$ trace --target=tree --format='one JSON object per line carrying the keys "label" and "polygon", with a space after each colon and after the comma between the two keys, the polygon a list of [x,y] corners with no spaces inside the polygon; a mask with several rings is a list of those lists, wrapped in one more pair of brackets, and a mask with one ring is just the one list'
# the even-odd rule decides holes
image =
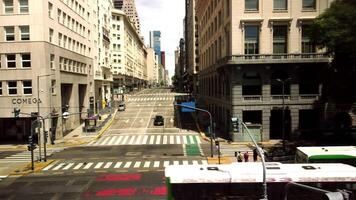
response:
{"label": "tree", "polygon": [[310,33],[313,41],[320,47],[326,47],[329,53],[332,55],[333,59],[327,75],[325,85],[327,88],[326,95],[334,100],[341,102],[350,102],[354,101],[356,96],[354,91],[355,85],[356,55],[356,0],[335,0],[327,10],[316,19],[311,27]]}

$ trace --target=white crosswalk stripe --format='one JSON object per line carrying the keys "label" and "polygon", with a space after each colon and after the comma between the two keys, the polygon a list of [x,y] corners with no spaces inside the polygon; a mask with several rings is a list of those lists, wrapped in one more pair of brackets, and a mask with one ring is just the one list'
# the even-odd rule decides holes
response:
{"label": "white crosswalk stripe", "polygon": [[41,170],[46,172],[55,171],[68,171],[72,170],[76,171],[99,170],[104,169],[108,170],[113,169],[148,169],[150,168],[155,169],[164,168],[170,165],[206,165],[208,161],[204,160],[176,160],[172,161],[168,160],[154,160],[150,161],[120,161],[116,162],[112,161],[104,161],[90,162],[86,163],[84,162],[80,162],[76,163],[75,161],[70,162],[64,161],[60,161],[49,165]]}
{"label": "white crosswalk stripe", "polygon": [[86,145],[89,146],[99,146],[122,145],[156,145],[165,144],[163,145],[172,144],[201,144],[201,139],[200,141],[199,135],[158,135],[152,134],[148,135],[146,134],[142,134],[138,135],[137,134],[133,135],[109,135],[105,137],[103,137],[96,141],[90,143]]}
{"label": "white crosswalk stripe", "polygon": [[[4,158],[0,159],[0,164],[3,163],[9,163],[14,162],[12,163],[30,162],[31,160],[31,155],[30,151],[24,151],[16,154],[11,155]],[[51,149],[47,149],[46,154],[47,157],[52,155],[52,154],[63,150],[63,148],[55,148]],[[38,161],[39,159],[39,157],[38,148],[34,150],[34,161]],[[43,150],[42,149],[42,159],[44,156]]]}

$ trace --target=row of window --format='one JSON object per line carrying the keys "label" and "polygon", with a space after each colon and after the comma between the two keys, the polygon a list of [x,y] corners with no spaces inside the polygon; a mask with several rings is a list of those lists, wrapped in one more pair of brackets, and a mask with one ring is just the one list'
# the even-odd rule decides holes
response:
{"label": "row of window", "polygon": [[[30,80],[24,80],[20,81],[12,80],[10,81],[0,81],[0,95],[6,95],[5,91],[7,91],[7,95],[17,95],[21,94],[26,95],[32,95],[32,81]],[[22,91],[20,94],[19,91]]]}
{"label": "row of window", "polygon": [[84,17],[85,15],[85,13],[87,14],[86,17],[88,18],[86,18],[89,22],[90,17],[90,13],[89,12],[86,13],[85,8],[77,1],[75,0],[60,0],[65,4],[80,16]]}
{"label": "row of window", "polygon": [[[30,40],[30,27],[28,26],[5,26],[4,28],[3,26],[4,33],[4,37],[5,37],[3,41],[26,41]],[[18,36],[14,33],[19,33],[19,35]]]}
{"label": "row of window", "polygon": [[[85,54],[90,55],[91,51],[91,49],[89,46],[87,49],[87,46],[75,40],[70,37],[63,34],[59,32],[58,35],[58,46],[68,49],[81,54]],[[54,43],[54,30],[50,28],[49,31],[49,41],[50,43]]]}
{"label": "row of window", "polygon": [[[259,0],[245,0],[245,10],[248,11],[258,11],[259,9]],[[273,9],[276,10],[287,10],[288,8],[288,0],[273,0]],[[305,10],[315,10],[316,8],[316,0],[302,0],[302,9]]]}
{"label": "row of window", "polygon": [[25,14],[29,13],[29,7],[28,0],[3,0],[2,2],[4,10],[1,11],[1,15],[2,13],[7,14]]}
{"label": "row of window", "polygon": [[[60,57],[59,60],[59,66],[60,70],[77,73],[86,74],[87,74],[87,67],[85,63],[80,62],[66,58],[62,57]],[[90,64],[89,67],[90,69]]]}
{"label": "row of window", "polygon": [[[20,54],[4,54],[0,55],[0,63],[0,68],[6,68],[10,69],[23,68],[31,68],[31,54],[29,53],[22,53]],[[2,63],[1,61],[4,60],[6,61],[4,62],[6,66],[3,67],[1,64]],[[20,64],[20,66],[17,65]]]}

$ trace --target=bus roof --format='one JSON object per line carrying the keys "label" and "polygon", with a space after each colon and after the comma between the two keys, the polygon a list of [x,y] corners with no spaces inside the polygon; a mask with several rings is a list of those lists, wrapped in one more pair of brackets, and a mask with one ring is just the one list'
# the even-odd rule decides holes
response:
{"label": "bus roof", "polygon": [[[246,163],[235,163],[224,165],[175,165],[167,166],[165,170],[165,176],[169,179],[170,183],[176,184],[191,183],[247,183],[262,182],[263,172],[261,162],[248,162]],[[275,162],[273,163],[266,163],[266,178],[267,182],[291,182],[289,181],[298,182],[356,182],[356,168],[349,165],[337,163],[294,164],[284,164]]]}
{"label": "bus roof", "polygon": [[324,159],[341,158],[355,158],[356,160],[356,146],[320,146],[318,147],[297,147],[297,151],[303,152],[307,157],[312,158]]}

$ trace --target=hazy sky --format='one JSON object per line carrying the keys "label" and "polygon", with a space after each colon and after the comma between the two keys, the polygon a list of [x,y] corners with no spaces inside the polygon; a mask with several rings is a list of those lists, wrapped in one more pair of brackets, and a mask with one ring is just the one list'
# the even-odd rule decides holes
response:
{"label": "hazy sky", "polygon": [[140,19],[141,25],[141,32],[145,39],[145,45],[149,44],[149,31],[156,30],[161,30],[161,51],[166,51],[166,67],[169,71],[169,75],[170,77],[174,75],[174,52],[179,45],[179,39],[183,37],[183,21],[185,13],[185,0],[136,0],[136,6],[138,14]]}

